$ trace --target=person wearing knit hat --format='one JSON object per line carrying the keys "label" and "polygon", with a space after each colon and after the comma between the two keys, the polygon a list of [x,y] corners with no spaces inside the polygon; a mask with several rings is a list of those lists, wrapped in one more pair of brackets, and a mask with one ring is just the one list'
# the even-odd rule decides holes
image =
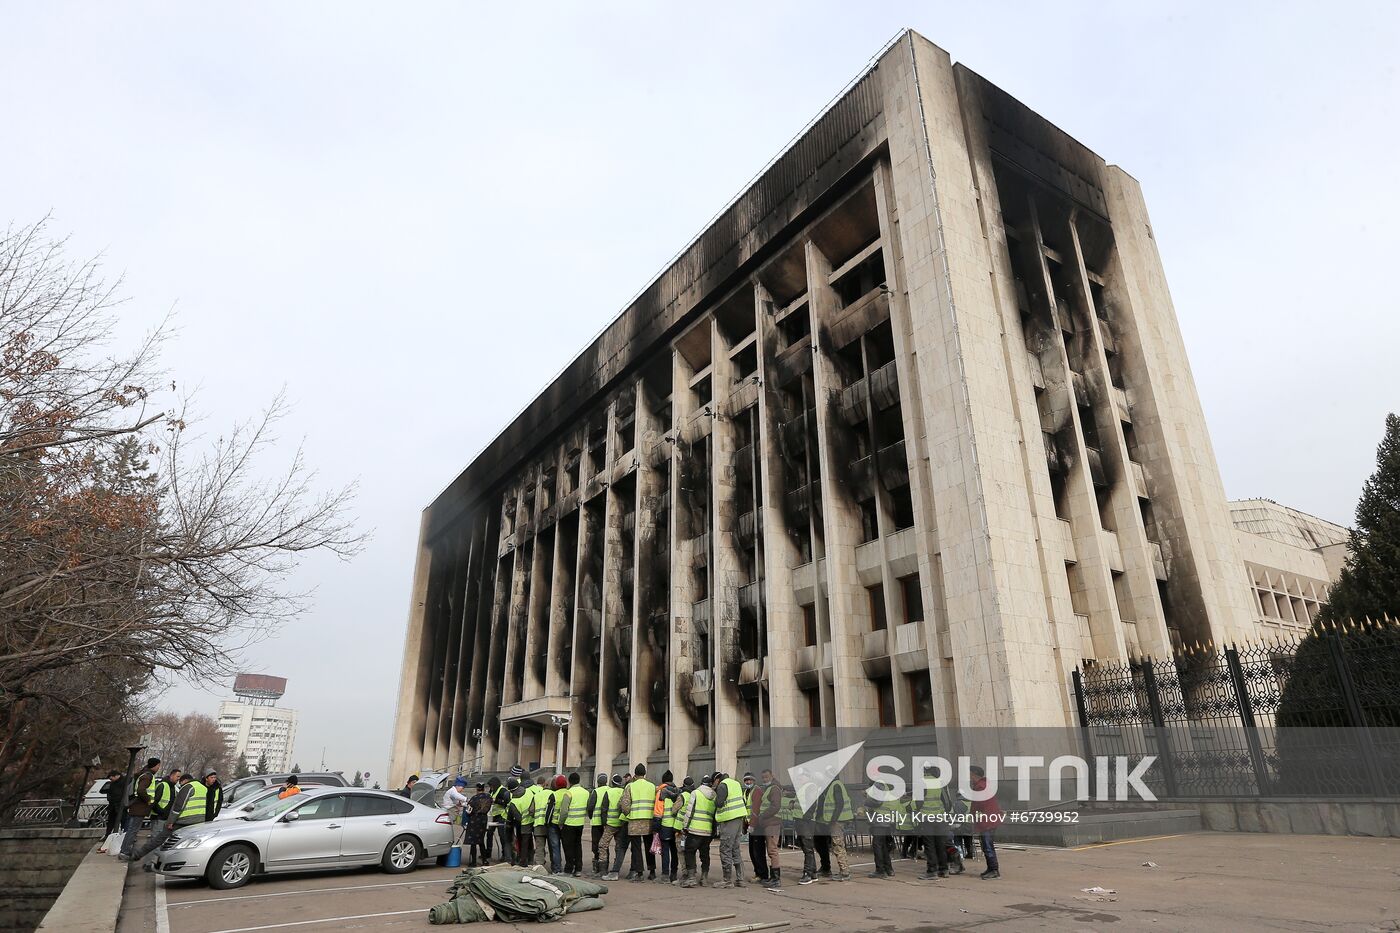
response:
{"label": "person wearing knit hat", "polygon": [[609,774],[600,772],[596,776],[594,789],[589,793],[587,807],[587,820],[590,827],[592,866],[591,877],[598,877],[602,873],[599,860],[599,847],[604,831],[606,796],[609,780]]}
{"label": "person wearing knit hat", "polygon": [[216,770],[210,769],[203,776],[202,781],[206,788],[205,795],[205,801],[206,809],[205,822],[212,822],[222,809],[223,801],[222,794],[223,788]]}

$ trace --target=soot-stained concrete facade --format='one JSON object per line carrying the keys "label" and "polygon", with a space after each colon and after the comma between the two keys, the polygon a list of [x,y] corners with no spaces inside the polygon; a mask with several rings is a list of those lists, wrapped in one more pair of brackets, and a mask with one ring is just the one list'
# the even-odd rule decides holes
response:
{"label": "soot-stained concrete facade", "polygon": [[1256,612],[1141,190],[1134,180],[912,31],[901,37],[433,502],[423,515],[392,753],[392,780],[419,768],[501,769],[534,763],[611,771],[640,760],[694,775],[714,766],[730,769],[764,743],[769,726],[1065,726],[1074,722],[1070,672],[1084,660],[1168,653],[1176,642],[1248,638]]}

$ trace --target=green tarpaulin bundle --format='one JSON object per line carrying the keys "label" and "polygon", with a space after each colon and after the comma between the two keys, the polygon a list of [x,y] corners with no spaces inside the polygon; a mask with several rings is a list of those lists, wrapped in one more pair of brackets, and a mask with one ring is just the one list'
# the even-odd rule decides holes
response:
{"label": "green tarpaulin bundle", "polygon": [[512,922],[525,920],[554,921],[566,913],[600,909],[605,905],[599,896],[608,892],[607,886],[578,878],[545,874],[542,868],[529,869],[499,864],[488,868],[468,868],[455,878],[447,893],[450,900],[429,909],[429,919],[432,924],[466,923],[491,920]]}

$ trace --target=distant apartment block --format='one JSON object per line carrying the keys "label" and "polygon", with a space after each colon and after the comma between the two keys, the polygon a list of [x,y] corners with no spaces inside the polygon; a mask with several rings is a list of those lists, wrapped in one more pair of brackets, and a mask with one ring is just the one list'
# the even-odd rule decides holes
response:
{"label": "distant apartment block", "polygon": [[268,773],[286,771],[291,765],[297,725],[297,711],[273,705],[285,692],[286,679],[264,675],[241,674],[235,679],[234,692],[240,699],[223,701],[219,708],[218,729],[227,738],[235,757],[246,760],[250,768],[256,768],[258,761],[265,755]]}

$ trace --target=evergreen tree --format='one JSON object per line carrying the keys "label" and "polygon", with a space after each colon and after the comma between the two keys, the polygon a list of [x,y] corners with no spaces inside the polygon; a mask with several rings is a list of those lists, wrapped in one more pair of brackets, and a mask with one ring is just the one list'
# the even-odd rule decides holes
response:
{"label": "evergreen tree", "polygon": [[302,769],[298,762],[291,767],[291,773],[299,774]]}
{"label": "evergreen tree", "polygon": [[1378,449],[1376,470],[1363,486],[1349,543],[1350,553],[1336,584],[1330,590],[1321,618],[1328,621],[1359,620],[1366,618],[1400,617],[1400,417],[1391,412],[1386,419],[1385,434]]}
{"label": "evergreen tree", "polygon": [[380,783],[376,781],[373,785],[371,789],[380,790],[381,788]]}
{"label": "evergreen tree", "polygon": [[240,755],[235,768],[235,779],[239,779],[249,777],[252,773],[247,761],[246,756]]}
{"label": "evergreen tree", "polygon": [[364,787],[364,779],[362,774],[358,769],[355,773],[351,786],[356,787]]}
{"label": "evergreen tree", "polygon": [[267,774],[269,770],[269,766],[265,752],[258,757],[256,769],[256,773],[260,775]]}
{"label": "evergreen tree", "polygon": [[[1338,768],[1338,761],[1356,761],[1360,754],[1359,737],[1348,727],[1361,726],[1348,713],[1337,669],[1339,653],[1362,697],[1364,724],[1374,729],[1400,727],[1400,697],[1387,687],[1400,677],[1400,629],[1391,620],[1400,618],[1400,417],[1392,413],[1386,417],[1386,431],[1377,452],[1377,469],[1363,486],[1349,543],[1350,554],[1311,632],[1295,647],[1277,709],[1278,784],[1274,793],[1315,794],[1325,789],[1333,793],[1358,794],[1373,792],[1362,767]],[[1400,764],[1392,752],[1385,752],[1382,773]]]}

